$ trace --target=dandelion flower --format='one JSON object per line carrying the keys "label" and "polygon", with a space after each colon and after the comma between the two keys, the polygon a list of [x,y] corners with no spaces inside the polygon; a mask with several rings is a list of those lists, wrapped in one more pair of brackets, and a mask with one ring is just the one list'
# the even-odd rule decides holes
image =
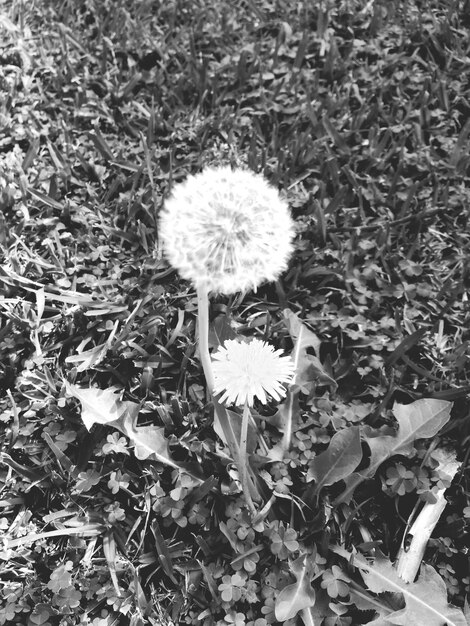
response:
{"label": "dandelion flower", "polygon": [[284,396],[286,391],[282,383],[290,383],[294,376],[294,364],[289,357],[282,356],[282,350],[275,350],[270,344],[254,338],[250,343],[240,342],[236,340],[227,340],[213,355],[212,368],[215,382],[213,391],[215,395],[224,392],[220,400],[222,403],[226,401],[230,404],[252,406],[256,395],[264,405],[267,401],[267,393],[278,401]]}
{"label": "dandelion flower", "polygon": [[241,169],[233,170],[229,167],[210,167],[175,186],[170,197],[166,202],[160,219],[159,234],[164,252],[172,266],[176,268],[184,279],[190,280],[196,287],[202,287],[211,292],[227,294],[255,289],[263,282],[276,280],[285,269],[293,250],[294,227],[287,204],[273,187],[260,175]]}

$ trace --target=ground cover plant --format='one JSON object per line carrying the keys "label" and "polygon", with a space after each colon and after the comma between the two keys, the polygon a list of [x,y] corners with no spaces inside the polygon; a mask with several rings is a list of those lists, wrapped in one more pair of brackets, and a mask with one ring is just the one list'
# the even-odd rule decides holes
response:
{"label": "ground cover plant", "polygon": [[[464,0],[315,2],[188,0],[166,2],[103,0],[22,2],[13,0],[0,6],[0,624],[81,626],[201,624],[205,626],[449,624],[469,624],[469,321],[470,173],[468,80],[470,5]],[[221,358],[234,346],[264,346],[264,358],[290,357],[296,376],[285,376],[285,394],[259,396],[244,407],[212,397],[201,358],[201,299],[192,283],[182,278],[163,253],[158,226],[167,198],[187,177],[219,165],[260,174],[289,206],[294,226],[292,255],[279,279],[246,290],[212,295],[208,304],[207,350]]]}

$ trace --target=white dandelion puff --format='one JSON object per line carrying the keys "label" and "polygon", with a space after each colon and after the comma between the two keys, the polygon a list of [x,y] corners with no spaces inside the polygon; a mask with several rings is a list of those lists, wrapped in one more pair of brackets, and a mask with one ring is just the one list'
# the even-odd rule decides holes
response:
{"label": "white dandelion puff", "polygon": [[215,395],[224,392],[219,402],[227,402],[228,404],[253,406],[255,396],[264,404],[266,404],[268,395],[279,401],[287,393],[284,385],[292,382],[295,372],[295,366],[290,357],[282,356],[282,350],[275,350],[272,346],[261,340],[255,339],[248,343],[228,339],[212,356],[212,368],[214,379],[214,387],[213,391]]}
{"label": "white dandelion puff", "polygon": [[182,277],[192,282],[197,288],[202,287],[210,292],[228,294],[255,289],[264,282],[276,280],[286,268],[293,250],[294,224],[287,205],[276,190],[260,175],[241,169],[233,170],[229,167],[206,168],[202,173],[191,176],[175,186],[169,199],[165,202],[160,219],[159,234],[164,253],[173,267],[177,269]]}

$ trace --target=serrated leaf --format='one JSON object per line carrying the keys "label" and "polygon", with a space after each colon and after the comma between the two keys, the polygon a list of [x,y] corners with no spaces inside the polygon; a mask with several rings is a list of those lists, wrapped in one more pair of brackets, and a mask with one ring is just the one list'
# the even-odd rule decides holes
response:
{"label": "serrated leaf", "polygon": [[139,404],[132,402],[119,400],[116,394],[117,388],[110,388],[106,390],[95,388],[87,388],[83,389],[75,385],[66,383],[67,389],[70,394],[79,399],[82,405],[82,419],[89,430],[94,423],[107,424],[119,430],[133,442],[135,456],[140,460],[150,459],[158,461],[176,469],[180,469],[186,472],[202,483],[202,479],[198,474],[197,469],[192,467],[188,464],[175,462],[169,451],[168,442],[164,434],[164,428],[155,426],[145,426],[137,427],[135,423],[139,410]]}
{"label": "serrated leaf", "polygon": [[346,478],[346,488],[334,502],[334,505],[348,501],[357,486],[364,480],[374,476],[378,468],[385,460],[397,454],[405,455],[409,454],[416,439],[429,438],[434,436],[449,420],[452,403],[447,401],[435,399],[421,399],[407,405],[396,403],[392,409],[398,423],[398,430],[395,435],[377,435],[372,429],[363,429],[362,434],[371,451],[369,466],[359,473],[352,474]]}
{"label": "serrated leaf", "polygon": [[191,476],[201,484],[203,480],[200,474],[198,467],[188,463],[177,462],[173,459],[169,450],[168,441],[164,434],[164,428],[155,426],[136,426],[137,412],[128,411],[112,424],[113,427],[119,430],[130,439],[134,444],[134,452],[136,457],[140,460],[150,459],[160,462],[176,469],[182,470]]}
{"label": "serrated leaf", "polygon": [[375,593],[392,592],[404,594],[405,607],[389,614],[383,620],[400,626],[424,624],[431,626],[467,626],[465,616],[461,610],[448,604],[447,597],[447,590],[445,582],[430,565],[422,564],[421,573],[417,581],[412,583],[407,583],[402,580],[391,562],[379,553],[372,563],[361,555],[351,553],[335,545],[333,551],[349,560],[352,558],[352,564],[359,569],[368,589]]}
{"label": "serrated leaf", "polygon": [[291,570],[296,578],[296,582],[283,588],[277,597],[275,604],[275,614],[276,620],[282,622],[295,617],[301,611],[314,605],[316,596],[315,592],[310,583],[312,575],[313,565],[307,555],[303,555],[291,563]]}
{"label": "serrated leaf", "polygon": [[130,410],[138,410],[139,405],[131,402],[122,402],[117,395],[119,391],[115,386],[104,390],[95,387],[83,388],[66,382],[66,388],[68,393],[79,400],[82,406],[81,417],[87,429],[90,430],[94,423],[104,424],[108,424],[117,420]]}
{"label": "serrated leaf", "polygon": [[318,380],[327,385],[337,387],[336,382],[324,368],[318,357],[307,353],[307,348],[312,348],[318,356],[321,342],[312,331],[310,331],[306,325],[301,322],[296,314],[289,309],[284,309],[283,313],[285,318],[288,331],[295,343],[292,357],[295,364],[295,377],[293,382],[293,386],[297,386],[303,393],[308,394],[311,392],[314,386],[314,382]]}
{"label": "serrated leaf", "polygon": [[[354,603],[357,608],[362,611],[367,611],[374,610],[380,616],[367,624],[373,624],[376,626],[383,621],[385,623],[389,623],[386,618],[393,610],[388,602],[390,597],[394,598],[398,597],[401,599],[401,594],[383,594],[377,597],[374,596],[354,583],[350,586],[349,595],[350,601]],[[400,609],[404,605],[403,601],[400,602]]]}
{"label": "serrated leaf", "polygon": [[384,436],[369,438],[368,443],[371,450],[371,457],[370,466],[375,467],[371,475],[375,474],[375,469],[386,459],[395,454],[409,454],[416,439],[432,437],[446,424],[450,417],[451,403],[443,400],[431,399],[421,399],[407,405],[396,403],[392,410],[399,426],[396,436]]}
{"label": "serrated leaf", "polygon": [[180,467],[177,463],[173,461],[169,453],[168,442],[164,434],[164,427],[148,426],[135,427],[132,423],[130,416],[125,416],[121,422],[123,426],[122,432],[128,436],[134,442],[134,452],[137,459],[142,460],[150,458],[162,462],[175,468]]}
{"label": "serrated leaf", "polygon": [[297,315],[292,311],[287,308],[282,311],[285,318],[287,327],[290,335],[298,343],[298,349],[305,349],[309,347],[313,348],[316,354],[319,354],[321,344],[321,340],[301,322]]}
{"label": "serrated leaf", "polygon": [[307,481],[315,480],[314,493],[318,493],[325,486],[331,485],[343,479],[351,473],[359,464],[362,458],[362,453],[360,441],[360,433],[358,425],[340,430],[332,438],[327,449],[312,460],[307,473]]}
{"label": "serrated leaf", "polygon": [[407,405],[395,403],[392,411],[399,424],[399,436],[402,442],[401,446],[409,451],[412,443],[417,439],[433,437],[449,420],[452,403],[444,400],[432,399],[421,399]]}
{"label": "serrated leaf", "polygon": [[370,465],[366,471],[369,476],[375,475],[375,471],[382,462],[391,456],[398,454],[408,455],[411,451],[413,443],[417,439],[433,437],[449,420],[452,403],[443,400],[431,399],[421,399],[407,405],[396,403],[393,407],[392,411],[399,425],[396,435],[392,436],[367,437],[367,431],[365,434],[371,453]]}

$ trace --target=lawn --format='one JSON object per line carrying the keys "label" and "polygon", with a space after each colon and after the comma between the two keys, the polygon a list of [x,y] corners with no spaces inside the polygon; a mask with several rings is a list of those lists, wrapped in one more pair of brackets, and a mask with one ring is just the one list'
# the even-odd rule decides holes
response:
{"label": "lawn", "polygon": [[[0,625],[45,626],[294,626],[373,625],[450,626],[470,624],[470,417],[470,226],[470,3],[466,0],[141,0],[3,0],[0,13]],[[178,203],[164,233],[161,219],[187,180],[222,166],[268,184],[274,205],[265,203],[261,220],[288,205],[293,238],[286,267],[254,289],[215,291],[204,310],[199,289],[170,263],[168,232],[174,232],[179,254],[189,259],[194,236]],[[209,357],[202,338],[208,311],[208,350],[214,355],[233,345],[249,350],[261,344],[290,359],[295,375],[281,392],[240,406],[211,393]],[[242,184],[219,192],[226,199],[249,193]],[[266,351],[258,369],[280,357]],[[279,237],[272,251],[273,268],[279,261]]]}

